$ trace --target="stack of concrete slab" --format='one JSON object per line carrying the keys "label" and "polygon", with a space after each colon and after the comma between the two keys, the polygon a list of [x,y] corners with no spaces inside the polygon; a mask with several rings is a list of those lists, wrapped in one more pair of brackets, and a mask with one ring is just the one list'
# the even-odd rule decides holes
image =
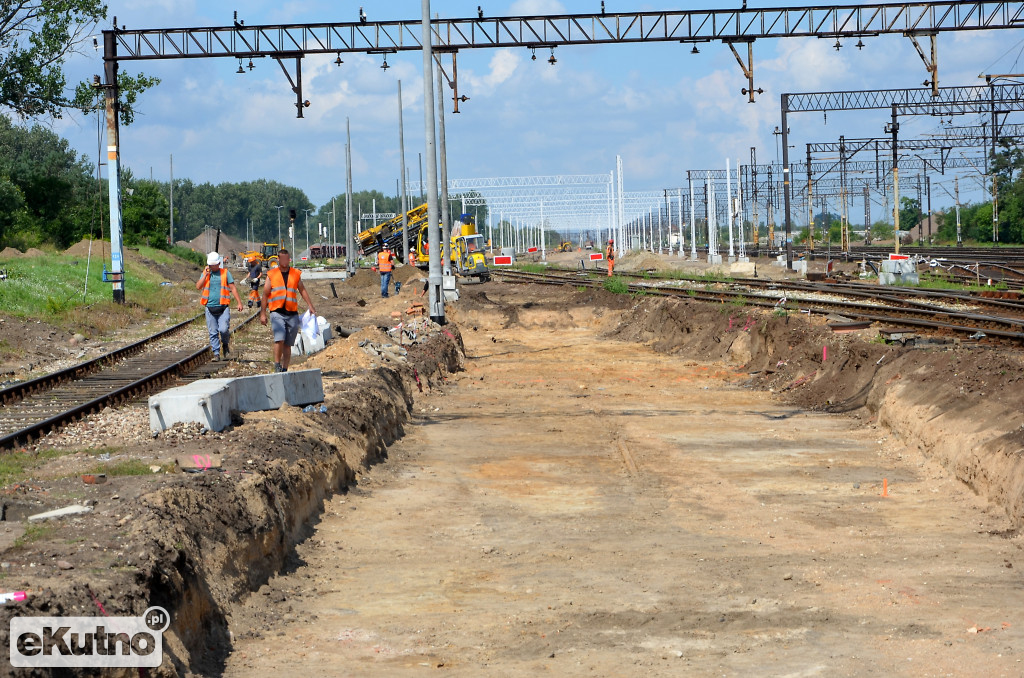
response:
{"label": "stack of concrete slab", "polygon": [[879,275],[879,285],[915,285],[919,284],[919,277],[916,269],[916,265],[909,259],[902,260],[882,260]]}
{"label": "stack of concrete slab", "polygon": [[151,430],[155,432],[163,431],[177,423],[198,423],[213,431],[221,431],[231,424],[232,411],[243,412],[278,409],[284,404],[300,406],[324,402],[321,370],[314,369],[225,379],[205,379],[164,391],[149,398],[149,406]]}
{"label": "stack of concrete slab", "polygon": [[317,332],[312,335],[304,331],[300,331],[297,335],[291,350],[293,356],[311,355],[324,349],[326,345],[332,339],[332,334],[329,322],[323,316],[317,317]]}

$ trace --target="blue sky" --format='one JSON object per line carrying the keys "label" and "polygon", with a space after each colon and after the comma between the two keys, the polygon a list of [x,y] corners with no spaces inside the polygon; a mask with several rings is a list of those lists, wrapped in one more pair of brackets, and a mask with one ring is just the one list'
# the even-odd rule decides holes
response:
{"label": "blue sky", "polygon": [[[464,50],[459,57],[460,92],[470,97],[459,115],[446,114],[450,178],[535,175],[610,173],[617,153],[623,157],[626,191],[653,190],[684,184],[686,169],[723,168],[726,160],[747,162],[755,145],[761,162],[775,159],[781,92],[919,87],[928,76],[909,40],[894,35],[867,39],[863,51],[846,44],[838,53],[829,39],[760,40],[754,45],[756,85],[766,90],[753,105],[739,91],[747,83],[728,48],[718,43],[702,45],[697,56],[681,43],[558,48],[556,66],[548,65],[546,52],[533,62],[527,49]],[[394,193],[399,170],[396,83],[403,80],[407,167],[418,178],[417,153],[423,151],[422,62],[419,52],[388,56],[389,70],[382,71],[380,56],[348,54],[339,69],[328,56],[304,59],[305,97],[313,102],[302,120],[295,118],[294,97],[277,63],[264,60],[242,76],[234,59],[173,60],[123,64],[123,70],[158,76],[163,83],[139,103],[136,124],[122,130],[122,162],[138,175],[167,180],[169,157],[173,153],[175,177],[209,182],[273,179],[302,188],[316,205],[344,191],[345,118],[351,118],[355,188]],[[312,1],[227,3],[192,0],[111,0],[109,13],[129,29],[229,25],[235,8],[247,25],[357,20],[361,3],[372,20],[419,18],[420,1],[398,0],[385,3]],[[1020,73],[1021,31],[947,33],[939,37],[939,78],[942,86],[982,84],[978,73]],[[800,152],[805,142],[881,135],[887,115],[883,110],[851,113],[804,114],[791,118],[792,141]],[[431,9],[443,17],[474,16],[479,3],[488,16],[596,11],[600,1],[519,0],[515,2],[434,1]],[[97,144],[95,120],[72,116],[55,122],[55,130],[92,158]],[[75,80],[103,72],[100,52],[77,59],[70,68]],[[676,8],[680,6],[606,0],[607,12]],[[925,134],[939,126],[934,118],[904,119],[903,134]],[[736,7],[738,2],[687,4],[689,8]],[[937,188],[932,194],[937,206],[951,201]],[[969,197],[971,180],[964,180],[960,190]],[[750,2],[749,7],[796,5]],[[975,116],[963,116],[956,124],[973,124]]]}

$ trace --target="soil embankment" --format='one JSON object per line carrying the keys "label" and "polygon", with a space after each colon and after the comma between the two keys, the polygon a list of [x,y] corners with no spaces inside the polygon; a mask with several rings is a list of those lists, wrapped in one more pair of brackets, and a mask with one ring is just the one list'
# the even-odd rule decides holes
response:
{"label": "soil embankment", "polygon": [[804,408],[847,414],[870,422],[875,420],[943,466],[978,493],[1003,508],[1017,527],[1024,521],[1024,361],[1019,350],[994,346],[964,346],[957,343],[937,348],[917,349],[877,342],[877,329],[845,334],[833,333],[822,318],[779,314],[736,306],[670,300],[640,302],[626,314],[614,335],[648,342],[657,350],[704,360],[726,360],[740,365],[751,374],[752,384],[779,394],[785,399]]}

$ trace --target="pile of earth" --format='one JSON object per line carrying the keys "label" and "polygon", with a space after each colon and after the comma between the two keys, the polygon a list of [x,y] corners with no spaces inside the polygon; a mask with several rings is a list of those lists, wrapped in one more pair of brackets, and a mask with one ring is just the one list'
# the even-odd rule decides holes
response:
{"label": "pile of earth", "polygon": [[218,242],[218,232],[214,229],[208,229],[187,243],[186,247],[203,254],[207,254],[217,248],[218,253],[231,263],[235,263],[237,256],[251,248],[247,243],[224,233],[220,233]]}

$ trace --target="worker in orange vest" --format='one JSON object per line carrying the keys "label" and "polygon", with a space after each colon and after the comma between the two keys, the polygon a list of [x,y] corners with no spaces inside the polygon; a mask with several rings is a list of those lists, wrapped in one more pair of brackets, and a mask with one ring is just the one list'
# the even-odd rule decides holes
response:
{"label": "worker in orange vest", "polygon": [[233,277],[222,265],[222,257],[216,252],[209,252],[207,259],[207,265],[201,277],[196,284],[196,289],[202,291],[200,302],[205,308],[206,323],[214,362],[220,361],[222,354],[226,359],[229,348],[230,299],[232,294],[237,302],[237,311],[242,312],[243,308]]}
{"label": "worker in orange vest", "polygon": [[612,276],[613,274],[615,256],[614,239],[609,239],[605,254],[608,268],[608,277]]}
{"label": "worker in orange vest", "polygon": [[260,308],[260,323],[267,325],[269,311],[274,341],[274,350],[275,372],[287,372],[290,362],[291,350],[299,330],[300,320],[298,312],[298,299],[300,295],[306,303],[310,312],[315,316],[316,312],[313,304],[301,280],[301,271],[290,266],[290,253],[285,249],[281,249],[278,254],[278,266],[268,270]]}
{"label": "worker in orange vest", "polygon": [[381,252],[378,253],[377,262],[377,268],[381,278],[381,295],[384,299],[389,297],[389,290],[392,277],[392,273],[394,265],[395,257],[389,245],[385,244]]}

